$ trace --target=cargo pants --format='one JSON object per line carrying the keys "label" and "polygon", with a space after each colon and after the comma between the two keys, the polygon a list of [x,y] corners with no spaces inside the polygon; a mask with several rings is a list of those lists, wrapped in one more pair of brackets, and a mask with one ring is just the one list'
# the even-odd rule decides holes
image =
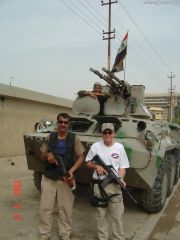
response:
{"label": "cargo pants", "polygon": [[[97,213],[96,217],[97,221],[97,231],[98,239],[101,240],[110,240],[108,239],[115,240],[125,240],[125,238],[123,228],[123,223],[122,219],[124,211],[124,206],[123,202],[122,193],[119,187],[113,183],[109,183],[104,189],[108,195],[115,194],[120,194],[111,198],[112,202],[110,200],[108,203],[108,207],[106,208],[102,208],[98,207],[97,209]],[[94,187],[94,191],[95,195],[100,197],[99,189],[97,184],[95,184]]]}
{"label": "cargo pants", "polygon": [[51,235],[52,224],[53,218],[53,212],[56,199],[57,199],[58,217],[59,238],[62,240],[68,240],[70,239],[72,220],[72,211],[74,200],[74,196],[69,186],[63,181],[54,181],[42,175],[41,190],[40,211],[39,210],[40,217],[40,221],[39,228],[42,240],[43,239],[50,239]]}

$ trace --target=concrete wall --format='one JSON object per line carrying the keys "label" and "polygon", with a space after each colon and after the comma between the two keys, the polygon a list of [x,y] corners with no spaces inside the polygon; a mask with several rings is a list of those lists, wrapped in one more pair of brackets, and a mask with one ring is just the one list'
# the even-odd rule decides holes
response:
{"label": "concrete wall", "polygon": [[45,118],[51,119],[55,120],[58,113],[61,112],[67,112],[71,113],[72,101],[66,99],[54,97],[49,95],[31,91],[15,87],[0,84],[0,157],[4,157],[17,155],[21,155],[25,153],[23,139],[23,134],[33,132],[34,124],[38,121]]}

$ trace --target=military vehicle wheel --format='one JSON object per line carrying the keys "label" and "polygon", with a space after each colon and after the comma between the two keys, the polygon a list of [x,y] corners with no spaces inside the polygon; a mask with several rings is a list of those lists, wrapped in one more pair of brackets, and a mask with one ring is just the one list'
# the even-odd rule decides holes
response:
{"label": "military vehicle wheel", "polygon": [[151,213],[156,213],[160,211],[164,206],[166,201],[168,189],[168,174],[166,161],[163,160],[157,174],[153,187],[151,190],[144,190],[142,191],[141,200],[142,207],[147,211]]}
{"label": "military vehicle wheel", "polygon": [[178,181],[180,176],[180,161],[179,157],[180,153],[180,150],[178,150],[175,155],[176,157],[176,168],[175,181],[175,185]]}
{"label": "military vehicle wheel", "polygon": [[175,183],[176,171],[176,161],[173,155],[170,155],[169,158],[169,163],[168,170],[169,180],[168,189],[167,196],[169,197],[171,194]]}
{"label": "military vehicle wheel", "polygon": [[34,179],[34,184],[37,189],[37,190],[41,191],[41,184],[42,176],[42,172],[34,171],[34,175],[33,173],[34,178],[33,181]]}

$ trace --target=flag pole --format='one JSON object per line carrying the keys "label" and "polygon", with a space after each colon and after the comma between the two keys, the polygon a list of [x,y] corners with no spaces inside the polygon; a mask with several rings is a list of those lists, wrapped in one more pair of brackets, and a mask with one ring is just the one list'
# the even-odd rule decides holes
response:
{"label": "flag pole", "polygon": [[[125,55],[125,59],[124,63],[125,61],[124,72],[124,80],[125,82],[126,72],[126,57]],[[129,29],[127,32],[127,33],[129,37]],[[128,39],[127,41],[127,47],[128,45]]]}
{"label": "flag pole", "polygon": [[124,80],[125,82],[125,78],[126,74],[125,76],[126,70],[126,57],[124,62],[125,62],[124,66],[125,64],[124,69]]}

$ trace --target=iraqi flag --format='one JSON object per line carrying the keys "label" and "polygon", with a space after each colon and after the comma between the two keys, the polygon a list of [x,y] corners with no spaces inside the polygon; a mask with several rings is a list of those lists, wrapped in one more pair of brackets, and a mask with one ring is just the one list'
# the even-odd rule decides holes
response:
{"label": "iraqi flag", "polygon": [[112,68],[111,72],[117,72],[122,71],[124,70],[123,61],[127,53],[127,45],[128,35],[128,31],[122,41],[117,53],[114,64]]}

